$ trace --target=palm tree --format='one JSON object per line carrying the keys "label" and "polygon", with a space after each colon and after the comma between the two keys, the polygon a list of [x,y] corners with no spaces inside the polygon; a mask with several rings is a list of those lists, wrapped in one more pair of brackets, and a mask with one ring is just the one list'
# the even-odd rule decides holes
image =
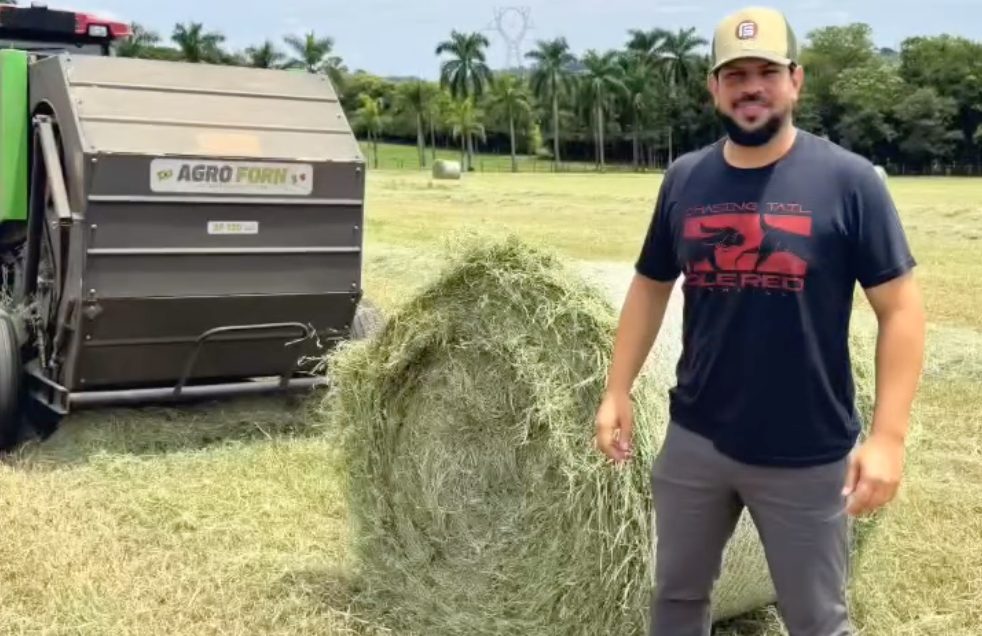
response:
{"label": "palm tree", "polygon": [[657,61],[663,51],[666,42],[671,33],[663,29],[656,28],[647,31],[636,29],[631,29],[628,33],[630,38],[626,47],[628,52],[638,52],[652,61]]}
{"label": "palm tree", "polygon": [[[687,29],[680,29],[677,33],[667,33],[660,55],[664,61],[672,106],[677,107],[678,88],[688,82],[692,76],[694,67],[699,59],[699,55],[694,51],[701,46],[708,44],[706,40],[695,35],[696,30],[693,26]],[[669,164],[673,159],[674,154],[673,143],[673,127],[669,126]]]}
{"label": "palm tree", "polygon": [[270,40],[266,40],[262,45],[255,47],[249,47],[244,51],[249,65],[256,68],[278,68],[286,56],[277,49]]}
{"label": "palm tree", "polygon": [[187,61],[196,63],[205,62],[215,63],[224,56],[220,46],[225,40],[225,36],[218,32],[205,32],[202,23],[193,22],[188,25],[182,24],[176,24],[171,38],[179,47],[183,58]]}
{"label": "palm tree", "polygon": [[287,63],[287,68],[302,68],[311,73],[316,74],[325,73],[339,92],[344,80],[344,69],[341,57],[332,54],[334,46],[334,40],[330,37],[317,37],[314,31],[305,33],[302,37],[292,35],[284,37],[284,42],[291,48],[295,55]]}
{"label": "palm tree", "polygon": [[474,98],[468,98],[455,101],[451,107],[448,120],[452,127],[452,138],[461,138],[461,149],[462,161],[465,171],[473,170],[472,159],[472,154],[467,151],[473,148],[472,139],[477,136],[486,141],[486,131],[484,126],[481,122],[483,115],[476,106]]}
{"label": "palm tree", "polygon": [[414,80],[399,86],[397,90],[396,103],[400,111],[413,114],[416,120],[417,134],[417,142],[420,168],[426,167],[425,155],[425,147],[424,118],[429,112],[431,102],[434,98],[436,92],[433,85],[421,80]]}
{"label": "palm tree", "polygon": [[513,75],[505,75],[498,78],[493,88],[488,103],[489,107],[505,116],[509,122],[511,149],[512,172],[518,172],[515,122],[517,117],[524,117],[530,115],[532,111],[532,98],[527,86],[522,80]]}
{"label": "palm tree", "polygon": [[602,54],[590,49],[583,58],[585,70],[581,80],[584,92],[593,111],[598,165],[602,170],[605,166],[604,140],[605,122],[605,108],[610,105],[613,99],[627,91],[623,81],[623,69],[619,63],[619,53],[615,51],[609,51]]}
{"label": "palm tree", "polygon": [[131,26],[132,33],[131,37],[119,43],[117,47],[117,56],[122,57],[135,58],[147,56],[152,48],[159,45],[160,39],[159,34],[137,23],[133,23]]}
{"label": "palm tree", "polygon": [[435,50],[437,55],[449,53],[451,57],[442,63],[440,72],[441,86],[448,87],[454,99],[463,100],[472,97],[476,99],[482,97],[488,85],[493,84],[493,75],[486,61],[485,49],[490,45],[489,40],[481,33],[464,34],[454,30],[451,34],[451,39],[440,43]]}
{"label": "palm tree", "polygon": [[535,62],[535,67],[531,75],[531,88],[536,97],[544,103],[551,102],[554,164],[554,169],[558,170],[560,163],[560,129],[559,108],[560,98],[572,91],[573,81],[570,68],[576,61],[565,38],[558,38],[554,40],[538,42],[538,49],[527,52],[526,57]]}
{"label": "palm tree", "polygon": [[632,116],[633,140],[633,164],[636,169],[640,168],[642,162],[641,137],[642,117],[653,101],[652,72],[652,63],[646,52],[629,50],[621,56],[620,62],[623,70],[623,81],[627,106]]}
{"label": "palm tree", "polygon": [[[480,33],[463,34],[453,29],[451,39],[437,44],[436,55],[450,54],[450,58],[441,63],[440,76],[441,86],[448,88],[452,97],[458,100],[478,99],[482,97],[488,85],[493,84],[493,75],[486,61],[485,50],[490,44],[486,36]],[[473,156],[472,138],[467,136],[467,149],[468,165],[472,164]]]}
{"label": "palm tree", "polygon": [[361,94],[360,99],[360,106],[355,114],[355,124],[366,131],[369,140],[372,145],[374,158],[373,166],[378,169],[378,141],[386,124],[385,106],[382,98],[374,98],[367,94]]}
{"label": "palm tree", "polygon": [[432,157],[432,161],[435,162],[437,158],[437,151],[436,136],[437,130],[443,130],[447,124],[453,105],[453,99],[447,89],[437,86],[433,97],[429,102],[426,111],[426,115],[429,125]]}

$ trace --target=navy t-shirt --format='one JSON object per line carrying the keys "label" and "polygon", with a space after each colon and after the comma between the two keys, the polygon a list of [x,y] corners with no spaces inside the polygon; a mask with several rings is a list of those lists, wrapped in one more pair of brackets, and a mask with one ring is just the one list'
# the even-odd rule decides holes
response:
{"label": "navy t-shirt", "polygon": [[897,211],[885,185],[869,161],[826,140],[799,129],[792,149],[778,162],[760,169],[737,169],[724,161],[722,141],[679,158],[665,174],[652,220],[636,264],[638,273],[660,281],[673,281],[684,275],[683,351],[677,369],[677,382],[670,394],[670,415],[675,422],[711,439],[721,452],[743,463],[789,467],[816,465],[840,460],[853,448],[860,430],[848,342],[850,315],[857,282],[864,287],[876,286],[910,270],[915,264]]}

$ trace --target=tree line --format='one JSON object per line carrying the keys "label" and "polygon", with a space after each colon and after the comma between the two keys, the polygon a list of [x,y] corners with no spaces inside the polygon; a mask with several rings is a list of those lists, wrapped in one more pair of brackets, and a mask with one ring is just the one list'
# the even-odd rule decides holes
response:
{"label": "tree line", "polygon": [[[615,162],[640,169],[665,166],[679,154],[717,140],[722,134],[705,83],[710,64],[706,41],[692,28],[670,31],[658,28],[627,30],[622,48],[576,55],[565,38],[537,41],[521,69],[492,70],[486,55],[491,42],[481,33],[453,32],[433,49],[440,80],[386,78],[361,70],[349,71],[334,50],[334,39],[311,32],[284,38],[281,45],[270,40],[238,52],[228,51],[223,34],[192,23],[175,25],[168,44],[152,31],[134,24],[134,38],[118,47],[118,55],[269,68],[290,68],[329,75],[357,134],[370,143],[373,165],[378,165],[378,143],[383,140],[415,143],[420,167],[435,159],[436,148],[459,148],[464,169],[471,169],[476,151],[511,154],[513,170],[518,170],[518,155],[539,155],[561,169],[564,161],[592,161],[600,170]],[[953,35],[908,37],[897,50],[875,47],[871,26],[858,23],[814,29],[807,34],[801,56],[807,80],[795,120],[801,128],[827,137],[898,173],[982,172],[982,43]]]}

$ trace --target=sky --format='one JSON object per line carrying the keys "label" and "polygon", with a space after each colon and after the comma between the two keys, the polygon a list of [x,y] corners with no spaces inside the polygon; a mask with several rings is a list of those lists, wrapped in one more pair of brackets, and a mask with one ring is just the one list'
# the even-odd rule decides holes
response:
{"label": "sky", "polygon": [[[629,29],[696,27],[700,36],[709,40],[716,21],[745,3],[716,0],[266,0],[261,11],[246,11],[243,0],[93,0],[93,5],[81,5],[82,0],[47,0],[50,7],[100,12],[125,21],[142,23],[168,39],[176,22],[198,21],[225,34],[229,48],[240,49],[268,38],[280,42],[283,35],[311,30],[334,38],[336,51],[350,70],[362,69],[384,76],[417,76],[435,80],[440,62],[435,53],[436,44],[449,36],[451,30],[485,31],[491,42],[488,54],[492,68],[504,67],[508,59],[505,41],[494,28],[496,8],[528,7],[531,23],[522,50],[533,48],[536,40],[565,36],[575,53],[623,47]],[[812,28],[860,21],[871,25],[877,46],[898,48],[905,36],[950,33],[982,41],[982,0],[772,0],[770,5],[785,12],[802,41]]]}

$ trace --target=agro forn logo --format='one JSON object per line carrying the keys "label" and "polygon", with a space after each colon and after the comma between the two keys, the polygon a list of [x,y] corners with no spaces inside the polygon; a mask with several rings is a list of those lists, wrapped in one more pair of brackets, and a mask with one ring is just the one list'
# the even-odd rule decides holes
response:
{"label": "agro forn logo", "polygon": [[742,21],[737,27],[737,37],[742,40],[753,39],[757,34],[757,24],[752,21]]}

